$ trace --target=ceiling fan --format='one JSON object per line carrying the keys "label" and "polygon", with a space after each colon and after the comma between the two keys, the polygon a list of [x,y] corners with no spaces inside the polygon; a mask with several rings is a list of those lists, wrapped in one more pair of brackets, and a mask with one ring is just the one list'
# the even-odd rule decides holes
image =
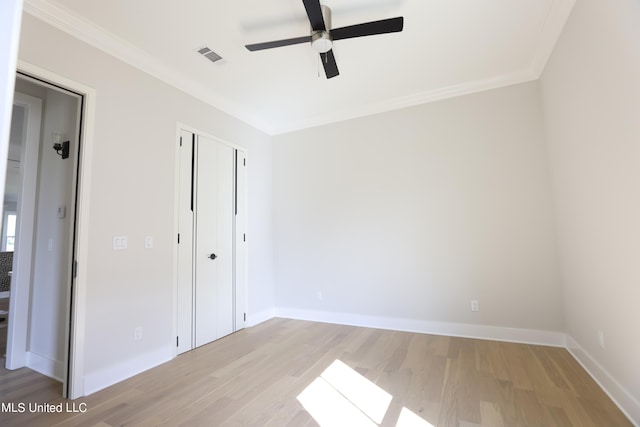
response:
{"label": "ceiling fan", "polygon": [[329,7],[320,4],[320,0],[302,0],[311,26],[311,32],[309,36],[305,36],[248,45],[244,46],[250,51],[255,51],[310,42],[313,49],[319,53],[328,79],[339,75],[338,69],[332,49],[333,41],[352,38],[403,31],[403,17],[399,17],[364,23],[333,29],[331,27],[331,11]]}

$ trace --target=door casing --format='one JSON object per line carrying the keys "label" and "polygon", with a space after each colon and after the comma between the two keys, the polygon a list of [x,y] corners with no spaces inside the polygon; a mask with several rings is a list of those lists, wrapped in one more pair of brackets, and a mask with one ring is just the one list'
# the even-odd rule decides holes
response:
{"label": "door casing", "polygon": [[25,108],[27,122],[25,135],[21,150],[21,164],[20,171],[21,189],[17,203],[16,245],[11,281],[7,337],[6,368],[12,370],[27,366],[27,344],[29,317],[29,306],[33,256],[32,248],[34,243],[35,233],[37,185],[38,164],[41,128],[42,100],[16,91],[13,102]]}
{"label": "door casing", "polygon": [[85,395],[84,387],[86,301],[87,269],[89,254],[89,234],[90,212],[89,208],[90,198],[90,186],[92,171],[92,163],[96,102],[96,91],[92,88],[76,81],[24,61],[18,59],[18,72],[37,80],[62,88],[67,89],[82,96],[82,117],[79,142],[81,147],[78,158],[78,168],[76,196],[76,213],[75,236],[72,250],[74,254],[75,275],[68,290],[66,313],[68,317],[66,324],[65,341],[68,345],[66,351],[63,397],[71,399],[76,399]]}
{"label": "door casing", "polygon": [[[247,275],[246,212],[246,156],[246,149],[178,122],[177,127],[175,217],[176,242],[175,251],[176,268],[174,276],[175,283],[174,322],[176,342],[176,355],[211,341],[227,334],[244,328],[246,319],[246,279]],[[201,233],[212,233],[214,230],[198,230],[197,214],[206,215],[212,213],[203,211],[203,206],[191,197],[191,185],[198,185],[198,168],[205,168],[207,164],[198,151],[205,141],[217,145],[223,153],[215,161],[218,169],[229,168],[220,158],[227,158],[233,155],[233,170],[222,170],[220,174],[225,182],[221,185],[232,187],[234,191],[232,197],[233,216],[228,218],[217,218],[214,228],[228,231],[219,244],[228,246],[223,251],[232,255],[230,276],[223,280],[232,280],[232,290],[214,291],[225,293],[224,300],[232,299],[233,307],[223,305],[215,308],[216,313],[223,313],[224,322],[217,322],[215,332],[203,335],[196,332],[197,321],[196,316],[197,311],[206,309],[207,301],[211,301],[212,295],[200,299],[195,293],[199,269],[196,260],[206,267],[215,266],[215,261],[204,259],[210,255],[211,243],[204,247],[193,237]],[[189,260],[189,251],[193,251],[193,258]],[[184,312],[190,312],[192,316],[185,316]],[[182,147],[179,145],[182,136]],[[191,284],[188,288],[185,283]]]}

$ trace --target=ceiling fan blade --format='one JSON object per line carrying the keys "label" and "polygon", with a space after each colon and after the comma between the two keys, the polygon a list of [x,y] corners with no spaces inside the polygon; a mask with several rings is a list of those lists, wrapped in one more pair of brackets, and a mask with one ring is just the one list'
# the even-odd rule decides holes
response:
{"label": "ceiling fan blade", "polygon": [[333,52],[334,51],[330,50],[325,53],[320,53],[321,60],[324,68],[327,79],[334,77],[339,75],[339,73]]}
{"label": "ceiling fan blade", "polygon": [[300,37],[267,42],[247,45],[244,46],[250,51],[255,51],[273,48],[286,46],[290,45],[299,44],[311,41],[311,36],[304,36]]}
{"label": "ceiling fan blade", "polygon": [[319,0],[303,0],[303,4],[304,4],[311,27],[315,31],[325,31],[326,29],[322,12],[321,6]]}
{"label": "ceiling fan blade", "polygon": [[399,32],[403,30],[403,17],[392,18],[348,26],[334,29],[330,31],[331,36],[333,40],[339,40],[359,37],[380,34]]}

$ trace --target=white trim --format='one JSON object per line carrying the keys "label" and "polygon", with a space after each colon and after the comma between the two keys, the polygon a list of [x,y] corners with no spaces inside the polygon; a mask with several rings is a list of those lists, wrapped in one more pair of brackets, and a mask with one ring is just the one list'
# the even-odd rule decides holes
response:
{"label": "white trim", "polygon": [[296,309],[292,308],[275,308],[276,317],[349,325],[391,330],[480,339],[561,347],[565,347],[566,343],[564,332],[503,327],[496,326],[443,322],[414,319],[410,319],[342,313]]}
{"label": "white trim", "polygon": [[[176,127],[176,133],[174,141],[175,145],[174,154],[174,194],[173,205],[174,209],[173,218],[173,237],[176,241],[174,241],[172,255],[172,320],[172,333],[171,337],[178,337],[178,294],[179,272],[178,266],[179,254],[179,248],[176,240],[179,233],[180,217],[180,146],[179,142],[181,137],[182,128],[179,122]],[[176,345],[173,349],[172,357],[175,358],[178,354],[178,346]]]}
{"label": "white trim", "polygon": [[74,288],[74,310],[71,314],[71,321],[73,328],[71,339],[69,385],[69,393],[68,398],[73,399],[86,395],[83,388],[84,383],[85,347],[86,293],[88,280],[87,269],[89,254],[90,192],[91,175],[96,103],[96,90],[88,86],[32,64],[19,60],[17,68],[27,74],[58,85],[84,95],[84,107],[82,125],[82,146],[79,159],[80,173],[77,179],[78,190],[77,207],[77,226],[76,259],[78,263],[78,270]]}
{"label": "white trim", "polygon": [[169,67],[139,48],[96,25],[68,11],[45,0],[25,0],[24,11],[39,19],[147,73],[178,89],[255,127],[270,135],[275,135],[311,127],[399,109],[538,79],[551,55],[557,39],[573,7],[575,0],[554,0],[551,4],[548,14],[540,29],[534,57],[528,66],[512,73],[485,80],[471,81],[456,85],[383,101],[377,104],[336,111],[329,114],[304,119],[285,125],[274,125],[250,113],[243,107],[191,79],[188,75]]}
{"label": "white trim", "polygon": [[173,358],[174,349],[170,345],[160,349],[142,354],[138,356],[116,364],[85,375],[83,387],[86,395],[89,395],[120,382],[167,362]]}
{"label": "white trim", "polygon": [[6,369],[16,369],[26,366],[27,360],[30,302],[32,287],[32,279],[33,251],[37,213],[38,163],[41,139],[42,99],[27,95],[16,90],[13,103],[25,106],[27,114],[26,133],[21,150],[21,161],[20,174],[21,189],[18,195],[17,209],[18,215],[16,227],[16,242],[13,259],[13,270],[11,279],[7,339]]}
{"label": "white trim", "polygon": [[62,382],[64,374],[64,364],[60,361],[54,360],[34,352],[30,351],[26,353],[26,366],[31,369],[44,375]]}
{"label": "white trim", "polygon": [[570,353],[620,409],[635,426],[640,426],[640,402],[630,393],[605,369],[585,350],[579,344],[574,338],[567,334],[567,348]]}
{"label": "white trim", "polygon": [[179,69],[170,67],[143,50],[138,48],[129,42],[67,10],[46,0],[24,0],[24,12],[29,14],[78,39],[146,73],[186,93],[239,119],[248,124],[266,132],[271,126],[258,117],[253,116],[245,109],[215,92],[209,87],[196,82]]}
{"label": "white trim", "polygon": [[255,313],[248,313],[247,316],[246,326],[249,327],[255,326],[266,321],[276,317],[276,309],[272,308]]}
{"label": "white trim", "polygon": [[[230,147],[243,153],[248,163],[249,153],[248,148],[208,133],[179,121],[177,121],[176,128],[174,158],[174,217],[173,236],[177,237],[180,227],[180,208],[179,204],[180,196],[180,146],[178,142],[183,131],[207,138]],[[178,337],[178,286],[179,282],[178,278],[179,272],[177,267],[178,261],[178,245],[175,244],[173,250],[173,271],[172,275],[173,285],[173,293],[172,314],[173,316],[172,337]],[[248,256],[248,241],[244,248],[244,275],[245,279],[241,285],[244,289],[243,312],[247,312],[249,288],[248,287],[248,267],[249,263]],[[246,179],[245,188],[245,218],[248,218],[248,211],[249,207],[248,198],[248,179]],[[173,357],[178,357],[178,345],[173,348]],[[239,330],[250,325],[247,321]],[[245,229],[248,234],[246,223],[249,221],[245,219]]]}
{"label": "white trim", "polygon": [[425,104],[503,87],[535,80],[539,77],[532,70],[527,69],[516,72],[480,81],[473,81],[400,97],[387,100],[374,104],[368,104],[358,108],[335,110],[331,113],[289,123],[288,125],[272,129],[272,135],[280,134],[341,121],[348,120]]}
{"label": "white trim", "polygon": [[640,402],[630,393],[570,336],[563,332],[456,323],[362,315],[298,309],[290,308],[277,308],[270,310],[266,310],[249,317],[251,326],[256,325],[273,317],[277,317],[382,329],[450,336],[560,347],[566,348],[570,353],[635,426],[640,426]]}
{"label": "white trim", "polygon": [[248,148],[244,146],[234,143],[219,137],[200,130],[200,129],[190,126],[182,122],[177,122],[177,141],[180,137],[180,131],[183,130],[206,138],[211,139],[239,150],[244,151],[248,156]]}
{"label": "white trim", "polygon": [[536,79],[540,77],[547,63],[553,52],[556,43],[559,39],[562,31],[574,7],[575,0],[556,0],[551,3],[547,17],[539,30],[537,48],[531,66],[532,72],[536,75]]}
{"label": "white trim", "polygon": [[[237,155],[235,167],[236,171],[234,180],[237,193],[235,197],[237,198],[237,213],[234,217],[235,240],[234,244],[235,302],[236,300],[235,331],[243,329],[247,326],[246,319],[248,308],[248,273],[249,258],[248,255],[248,243],[246,239],[248,232],[248,214],[249,210],[248,189],[248,167],[247,160],[248,154],[246,148],[236,148]],[[238,301],[241,301],[241,311],[238,311],[239,305]],[[243,159],[243,165],[239,166],[240,159]]]}
{"label": "white trim", "polygon": [[23,5],[22,0],[10,0],[0,2],[0,44],[0,166],[0,193],[4,199],[5,182],[10,133],[15,81],[15,74],[19,45]]}

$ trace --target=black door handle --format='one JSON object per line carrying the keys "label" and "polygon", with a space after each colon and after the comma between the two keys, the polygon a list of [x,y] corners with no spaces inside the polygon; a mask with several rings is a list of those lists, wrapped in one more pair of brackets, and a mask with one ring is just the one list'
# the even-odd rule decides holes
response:
{"label": "black door handle", "polygon": [[208,257],[212,260],[215,260],[217,257],[217,255],[213,253]]}

